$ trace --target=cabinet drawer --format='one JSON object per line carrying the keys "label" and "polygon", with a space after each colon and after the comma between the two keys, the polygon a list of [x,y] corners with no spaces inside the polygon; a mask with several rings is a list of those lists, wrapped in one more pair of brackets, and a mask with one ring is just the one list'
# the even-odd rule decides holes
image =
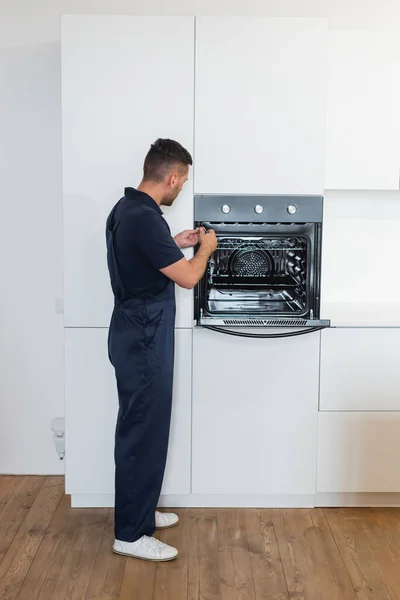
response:
{"label": "cabinet drawer", "polygon": [[400,412],[344,412],[340,413],[319,413],[317,485],[317,493],[347,492],[400,492]]}

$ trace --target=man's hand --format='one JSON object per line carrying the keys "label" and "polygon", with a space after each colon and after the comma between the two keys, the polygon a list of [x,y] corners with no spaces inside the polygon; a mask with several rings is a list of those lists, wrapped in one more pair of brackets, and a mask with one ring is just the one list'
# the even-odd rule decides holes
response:
{"label": "man's hand", "polygon": [[201,248],[206,248],[210,256],[214,252],[218,245],[218,240],[215,233],[214,229],[209,229],[207,233],[204,228],[200,228],[199,235],[199,241]]}
{"label": "man's hand", "polygon": [[199,242],[199,236],[200,228],[192,230],[186,230],[178,234],[173,238],[178,247],[181,249],[192,247],[196,246]]}

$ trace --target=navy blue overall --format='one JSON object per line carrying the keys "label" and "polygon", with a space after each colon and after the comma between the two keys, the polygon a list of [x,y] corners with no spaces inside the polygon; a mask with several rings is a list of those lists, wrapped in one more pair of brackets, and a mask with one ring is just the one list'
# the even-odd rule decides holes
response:
{"label": "navy blue overall", "polygon": [[116,204],[108,219],[106,233],[109,271],[115,303],[110,325],[108,341],[109,358],[115,370],[119,402],[119,407],[115,435],[115,538],[132,543],[144,535],[152,536],[155,530],[155,513],[162,485],[166,461],[171,418],[174,354],[175,296],[173,281],[167,280],[164,288],[151,298],[133,297],[128,293],[121,276],[116,254],[115,238],[118,227],[130,208],[128,203],[115,220]]}

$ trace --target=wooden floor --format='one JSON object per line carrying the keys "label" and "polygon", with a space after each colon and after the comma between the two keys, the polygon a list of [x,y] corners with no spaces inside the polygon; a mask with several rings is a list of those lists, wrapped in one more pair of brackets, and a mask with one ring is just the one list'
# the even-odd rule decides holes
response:
{"label": "wooden floor", "polygon": [[116,555],[111,552],[113,537],[113,515],[111,509],[70,509],[68,497],[63,494],[64,480],[60,477],[24,477],[2,476],[0,480],[0,600],[113,600],[218,600],[292,600],[400,600],[400,509],[271,510],[267,509],[177,509],[181,522],[179,526],[163,532],[157,537],[179,548],[180,554],[177,560],[167,563],[149,563]]}

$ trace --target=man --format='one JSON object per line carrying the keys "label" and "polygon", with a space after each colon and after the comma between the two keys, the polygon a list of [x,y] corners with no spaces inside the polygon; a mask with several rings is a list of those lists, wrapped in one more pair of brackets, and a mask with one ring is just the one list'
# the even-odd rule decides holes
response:
{"label": "man", "polygon": [[[115,437],[115,533],[114,552],[148,560],[173,560],[178,554],[177,550],[152,537],[156,528],[171,527],[179,522],[178,516],[172,513],[159,513],[156,509],[162,485],[167,454],[171,412],[174,356],[175,282],[181,287],[192,289],[204,274],[208,259],[217,246],[215,231],[207,232],[203,229],[184,231],[173,238],[159,207],[163,205],[171,206],[188,178],[189,165],[193,164],[191,156],[177,141],[159,138],[151,147],[145,159],[143,179],[137,189],[125,188],[125,195],[115,206],[108,217],[106,229],[108,266],[115,303],[109,330],[109,356],[116,373],[119,407]],[[180,249],[199,244],[199,250],[188,262]]]}

